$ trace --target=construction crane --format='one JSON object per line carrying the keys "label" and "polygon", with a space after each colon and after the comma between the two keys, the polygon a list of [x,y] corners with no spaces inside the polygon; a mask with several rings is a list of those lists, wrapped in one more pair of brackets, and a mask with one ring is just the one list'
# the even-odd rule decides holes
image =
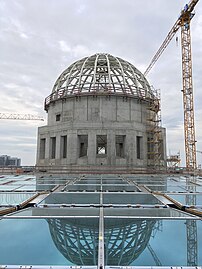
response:
{"label": "construction crane", "polygon": [[[183,86],[182,90],[183,96],[184,120],[185,149],[186,157],[186,166],[187,170],[191,171],[195,170],[197,166],[196,161],[196,145],[195,134],[194,111],[193,89],[192,68],[192,60],[191,43],[190,22],[194,15],[194,8],[199,1],[200,0],[191,0],[184,8],[181,12],[179,17],[171,29],[157,52],[152,59],[144,74],[146,76],[152,68],[161,55],[168,45],[180,27],[181,29],[181,37],[182,59],[182,74]],[[187,266],[196,266],[197,264],[198,253],[197,238],[197,230],[196,223],[193,219],[186,222],[187,232]],[[195,195],[187,195],[186,200],[187,204],[195,204]],[[191,183],[189,178],[187,185],[189,189],[193,187]],[[192,182],[196,181],[195,177],[193,177]]]}
{"label": "construction crane", "polygon": [[44,121],[44,118],[39,116],[28,114],[16,114],[0,113],[0,119],[16,120],[37,120]]}
{"label": "construction crane", "polygon": [[181,12],[179,17],[171,29],[157,52],[152,59],[144,74],[146,76],[152,68],[161,55],[168,45],[180,27],[181,29],[181,36],[182,58],[182,67],[183,87],[182,91],[183,95],[184,119],[184,126],[185,144],[186,162],[186,166],[187,170],[193,171],[197,166],[196,161],[196,144],[195,135],[194,112],[193,90],[192,67],[191,39],[190,28],[190,22],[194,15],[194,8],[199,1],[200,0],[192,0],[187,4],[186,4],[184,8]]}

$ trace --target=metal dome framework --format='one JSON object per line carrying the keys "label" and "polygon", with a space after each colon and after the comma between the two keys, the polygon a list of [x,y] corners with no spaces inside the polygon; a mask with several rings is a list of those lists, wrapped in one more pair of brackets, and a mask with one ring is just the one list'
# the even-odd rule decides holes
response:
{"label": "metal dome framework", "polygon": [[63,72],[55,82],[51,95],[48,96],[45,101],[45,108],[53,101],[64,98],[80,95],[120,95],[138,98],[141,99],[154,98],[154,93],[148,82],[142,73],[130,63],[120,58],[112,56],[113,55],[102,53],[98,53],[75,62],[66,69]]}
{"label": "metal dome framework", "polygon": [[[84,223],[83,219],[48,219],[49,227],[52,238],[55,245],[62,255],[74,264],[79,265],[97,265],[98,253],[98,240],[99,234],[97,224],[98,220],[86,217]],[[155,229],[156,220],[137,220],[121,219],[117,220],[111,219],[106,219],[105,236],[105,258],[106,264],[115,265],[130,265],[133,261],[137,259],[147,246],[151,236],[152,231]]]}

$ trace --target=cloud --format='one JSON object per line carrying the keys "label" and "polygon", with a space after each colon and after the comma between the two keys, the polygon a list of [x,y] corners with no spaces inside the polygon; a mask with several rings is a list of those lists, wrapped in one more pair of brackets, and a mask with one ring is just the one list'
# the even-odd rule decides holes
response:
{"label": "cloud", "polygon": [[61,51],[67,53],[71,54],[73,58],[74,57],[77,58],[87,56],[85,55],[90,55],[92,53],[86,46],[78,44],[79,45],[73,46],[71,48],[71,46],[67,44],[64,40],[59,40],[61,41],[58,41]]}
{"label": "cloud", "polygon": [[70,46],[68,46],[64,40],[59,40],[61,41],[58,41],[60,48],[62,52],[71,52],[71,50]]}

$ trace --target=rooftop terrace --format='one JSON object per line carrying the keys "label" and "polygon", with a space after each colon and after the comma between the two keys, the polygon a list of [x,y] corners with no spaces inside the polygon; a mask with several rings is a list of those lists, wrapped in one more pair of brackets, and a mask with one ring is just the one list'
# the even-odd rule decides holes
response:
{"label": "rooftop terrace", "polygon": [[1,175],[0,180],[0,236],[1,240],[0,249],[0,260],[1,268],[51,268],[114,268],[153,267],[171,267],[175,266],[190,267],[202,266],[202,177],[195,177],[159,175],[69,175],[65,177],[47,176],[36,177],[31,175]]}

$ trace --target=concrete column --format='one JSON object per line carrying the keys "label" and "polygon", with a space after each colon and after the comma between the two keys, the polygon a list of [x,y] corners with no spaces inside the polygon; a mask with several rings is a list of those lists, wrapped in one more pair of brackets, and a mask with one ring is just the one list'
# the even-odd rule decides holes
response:
{"label": "concrete column", "polygon": [[38,130],[37,141],[37,149],[36,160],[36,164],[39,165],[40,159],[40,135]]}
{"label": "concrete column", "polygon": [[126,149],[127,165],[130,166],[134,166],[134,165],[136,162],[135,155],[136,157],[136,149],[135,144],[136,140],[135,138],[136,132],[134,131],[130,131],[126,132]]}
{"label": "concrete column", "polygon": [[88,149],[87,153],[88,157],[88,164],[90,164],[95,165],[96,163],[96,131],[90,131],[88,134]]}
{"label": "concrete column", "polygon": [[[145,158],[146,154],[145,149],[146,151],[145,145],[146,147],[145,142],[145,133],[144,133],[141,131],[137,131],[135,137],[135,164],[136,165],[140,167],[143,167],[141,166],[145,165]],[[137,158],[137,137],[141,137],[140,142],[139,140],[140,144],[140,159]]]}
{"label": "concrete column", "polygon": [[67,164],[77,164],[78,154],[78,140],[77,131],[72,131],[67,134]]}
{"label": "concrete column", "polygon": [[142,156],[143,162],[146,167],[147,163],[147,156],[148,158],[147,153],[148,153],[147,149],[148,151],[147,146],[147,135],[145,132],[143,135],[143,144],[142,151],[143,149]]}
{"label": "concrete column", "polygon": [[46,137],[45,153],[45,159],[50,159],[50,135],[49,133]]}
{"label": "concrete column", "polygon": [[116,163],[116,151],[115,138],[116,136],[114,131],[109,131],[107,134],[107,164],[110,165],[115,165]]}
{"label": "concrete column", "polygon": [[55,159],[60,159],[61,158],[60,155],[60,147],[61,139],[60,134],[57,134],[56,137],[56,154]]}

